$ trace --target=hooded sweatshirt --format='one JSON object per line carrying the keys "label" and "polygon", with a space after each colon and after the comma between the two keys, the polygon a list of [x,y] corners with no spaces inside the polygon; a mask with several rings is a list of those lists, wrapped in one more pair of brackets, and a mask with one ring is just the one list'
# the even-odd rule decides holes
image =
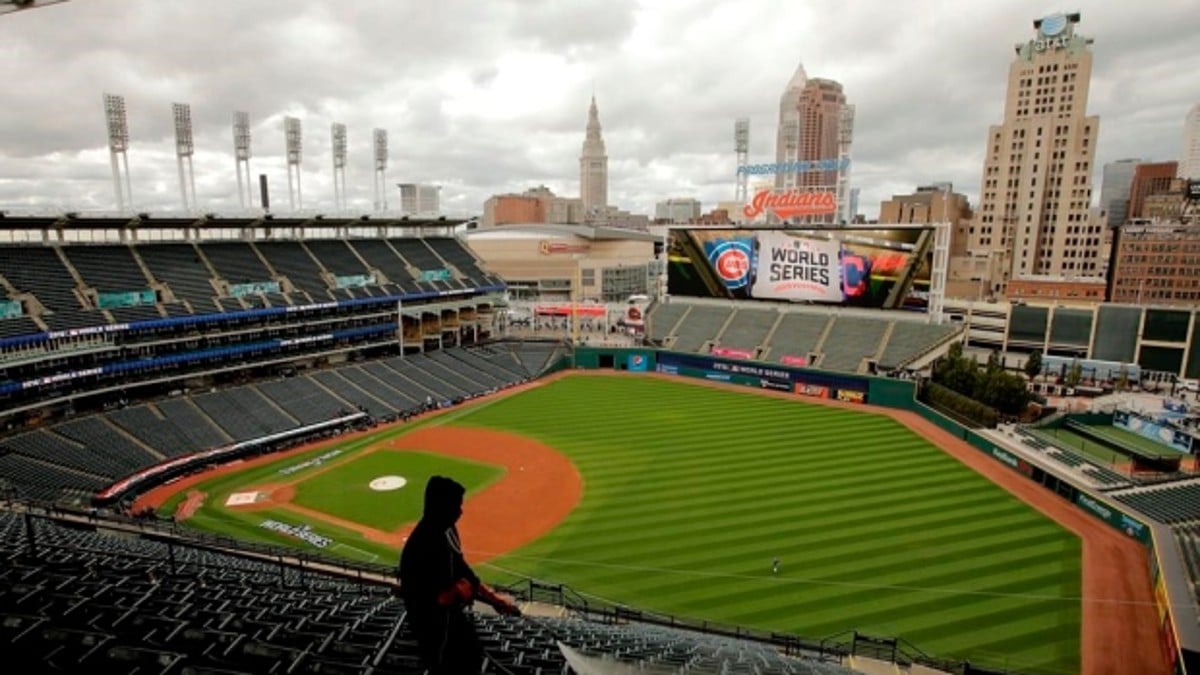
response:
{"label": "hooded sweatshirt", "polygon": [[426,625],[440,618],[445,612],[459,610],[438,605],[437,595],[452,587],[458,579],[468,579],[474,588],[479,586],[479,579],[465,561],[455,524],[460,517],[465,488],[454,480],[440,476],[432,476],[425,487],[423,516],[409,536],[401,554],[399,566],[400,592],[410,619],[415,627]]}

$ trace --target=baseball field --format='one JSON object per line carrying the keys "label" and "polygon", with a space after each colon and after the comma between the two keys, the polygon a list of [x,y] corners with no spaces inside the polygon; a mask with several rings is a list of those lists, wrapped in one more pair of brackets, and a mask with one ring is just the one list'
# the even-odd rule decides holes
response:
{"label": "baseball field", "polygon": [[393,563],[407,529],[419,515],[423,481],[435,472],[453,476],[470,488],[461,529],[469,557],[484,576],[502,582],[521,574],[558,582],[599,598],[686,617],[822,638],[854,630],[903,638],[927,653],[1032,673],[1077,673],[1081,666],[1081,539],[889,416],[648,377],[570,376],[403,426],[325,443],[312,449],[227,468],[216,475],[181,486],[159,506],[199,528],[376,562]]}

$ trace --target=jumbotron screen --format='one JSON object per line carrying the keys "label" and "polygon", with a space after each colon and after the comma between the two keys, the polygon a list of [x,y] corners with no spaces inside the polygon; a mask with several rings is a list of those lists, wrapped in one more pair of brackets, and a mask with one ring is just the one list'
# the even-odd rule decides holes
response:
{"label": "jumbotron screen", "polygon": [[679,296],[762,300],[924,311],[927,307],[935,232],[934,227],[742,229],[675,228],[668,231],[668,292]]}

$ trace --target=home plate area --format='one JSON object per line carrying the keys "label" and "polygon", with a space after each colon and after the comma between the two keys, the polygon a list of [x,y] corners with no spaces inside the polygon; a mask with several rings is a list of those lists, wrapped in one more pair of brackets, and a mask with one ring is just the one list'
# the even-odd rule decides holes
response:
{"label": "home plate area", "polygon": [[225,506],[231,507],[234,506],[244,506],[256,504],[260,502],[265,501],[269,498],[269,494],[262,491],[253,491],[249,492],[239,492],[230,494],[225,502]]}

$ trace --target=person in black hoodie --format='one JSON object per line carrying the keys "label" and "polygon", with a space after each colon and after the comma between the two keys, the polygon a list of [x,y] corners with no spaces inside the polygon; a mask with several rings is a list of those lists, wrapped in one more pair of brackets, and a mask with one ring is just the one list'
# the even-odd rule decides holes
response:
{"label": "person in black hoodie", "polygon": [[496,594],[479,580],[464,558],[456,524],[461,515],[465,487],[450,478],[433,475],[426,484],[423,515],[404,544],[399,563],[400,594],[405,603],[406,617],[416,639],[422,660],[430,675],[479,673],[482,667],[483,652],[470,617],[465,611],[476,599],[493,607],[499,614],[520,615],[516,606]]}

